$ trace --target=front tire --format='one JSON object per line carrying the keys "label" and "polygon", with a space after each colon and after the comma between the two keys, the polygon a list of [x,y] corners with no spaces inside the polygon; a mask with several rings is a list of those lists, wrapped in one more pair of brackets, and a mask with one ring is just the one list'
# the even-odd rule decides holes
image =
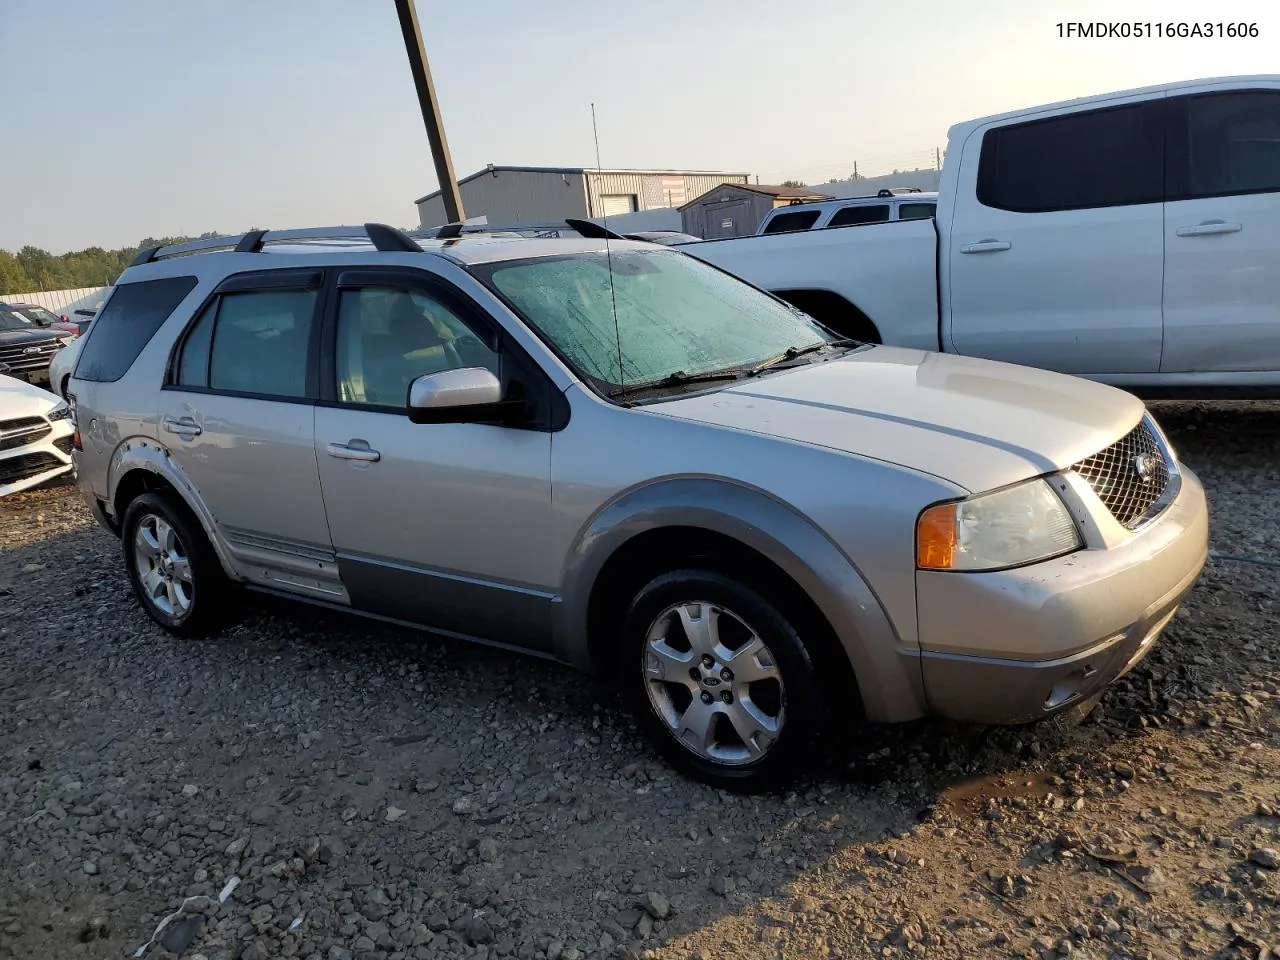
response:
{"label": "front tire", "polygon": [[216,625],[216,617],[228,581],[213,550],[198,523],[185,506],[162,494],[149,492],[136,497],[125,511],[121,534],[126,569],[136,597],[149,616],[168,632],[182,636],[194,636],[206,633]]}
{"label": "front tire", "polygon": [[736,580],[709,569],[681,569],[659,575],[638,592],[627,611],[621,662],[623,692],[639,723],[668,762],[685,774],[719,787],[748,793],[783,786],[808,766],[823,729],[828,707],[810,654],[794,624],[771,601]]}

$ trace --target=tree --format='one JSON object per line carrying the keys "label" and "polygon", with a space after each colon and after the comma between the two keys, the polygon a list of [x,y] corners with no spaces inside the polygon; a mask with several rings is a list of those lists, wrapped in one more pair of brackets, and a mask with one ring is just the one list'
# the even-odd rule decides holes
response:
{"label": "tree", "polygon": [[784,180],[781,185],[785,187],[798,188],[807,187],[807,184],[801,180]]}
{"label": "tree", "polygon": [[7,251],[0,250],[0,294],[10,294],[25,293],[30,291],[32,284],[21,264],[15,256]]}

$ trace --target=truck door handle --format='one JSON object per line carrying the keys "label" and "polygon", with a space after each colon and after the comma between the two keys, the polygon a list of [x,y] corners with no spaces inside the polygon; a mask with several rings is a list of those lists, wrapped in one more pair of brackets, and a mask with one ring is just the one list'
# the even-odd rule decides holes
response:
{"label": "truck door handle", "polygon": [[370,448],[366,441],[353,439],[346,444],[336,443],[327,443],[326,450],[330,456],[340,459],[371,463],[380,461],[380,452]]}
{"label": "truck door handle", "polygon": [[997,240],[992,238],[988,238],[980,241],[964,245],[960,247],[960,252],[964,254],[972,254],[1007,251],[1012,247],[1011,242]]}
{"label": "truck door handle", "polygon": [[1183,226],[1176,229],[1176,235],[1182,237],[1218,235],[1238,232],[1242,230],[1242,224],[1237,222],[1228,222],[1221,220],[1208,220],[1196,225]]}
{"label": "truck door handle", "polygon": [[165,417],[162,421],[162,428],[167,432],[186,438],[194,437],[202,434],[202,427],[191,417],[176,418],[172,417]]}

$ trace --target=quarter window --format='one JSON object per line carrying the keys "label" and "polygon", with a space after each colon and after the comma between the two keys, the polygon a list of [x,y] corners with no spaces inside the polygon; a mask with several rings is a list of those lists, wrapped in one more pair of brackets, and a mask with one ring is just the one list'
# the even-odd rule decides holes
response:
{"label": "quarter window", "polygon": [[988,130],[983,138],[977,188],[978,201],[987,206],[1016,212],[1044,212],[1160,202],[1163,198],[1163,130],[1158,102],[1076,113]]}
{"label": "quarter window", "polygon": [[403,408],[407,405],[409,385],[418,377],[451,369],[482,366],[499,376],[499,355],[477,335],[458,313],[439,298],[425,291],[375,287],[342,290],[339,303],[336,358],[338,399],[346,403]]}
{"label": "quarter window", "polygon": [[936,203],[904,203],[899,206],[899,220],[927,219],[934,217],[936,213]]}
{"label": "quarter window", "polygon": [[96,318],[77,361],[74,378],[88,381],[113,382],[122,378],[158,330],[197,283],[194,276],[181,276],[118,285]]}

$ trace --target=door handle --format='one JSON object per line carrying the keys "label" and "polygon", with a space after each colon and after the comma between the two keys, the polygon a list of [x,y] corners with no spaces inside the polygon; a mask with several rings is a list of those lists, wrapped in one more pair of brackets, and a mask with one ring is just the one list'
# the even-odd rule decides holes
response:
{"label": "door handle", "polygon": [[992,238],[988,238],[980,241],[964,245],[960,247],[960,252],[964,254],[973,254],[993,252],[1000,252],[1009,250],[1012,246],[1011,242],[997,240]]}
{"label": "door handle", "polygon": [[340,459],[371,463],[380,461],[380,452],[369,448],[366,441],[351,440],[348,444],[334,443],[327,444],[326,451],[330,456]]}
{"label": "door handle", "polygon": [[1208,220],[1196,225],[1183,226],[1176,229],[1176,235],[1182,237],[1218,235],[1238,232],[1242,230],[1242,224],[1237,222],[1228,222],[1221,220]]}
{"label": "door handle", "polygon": [[172,417],[165,417],[162,421],[162,428],[167,432],[186,438],[197,436],[203,433],[202,427],[191,417],[176,418]]}

